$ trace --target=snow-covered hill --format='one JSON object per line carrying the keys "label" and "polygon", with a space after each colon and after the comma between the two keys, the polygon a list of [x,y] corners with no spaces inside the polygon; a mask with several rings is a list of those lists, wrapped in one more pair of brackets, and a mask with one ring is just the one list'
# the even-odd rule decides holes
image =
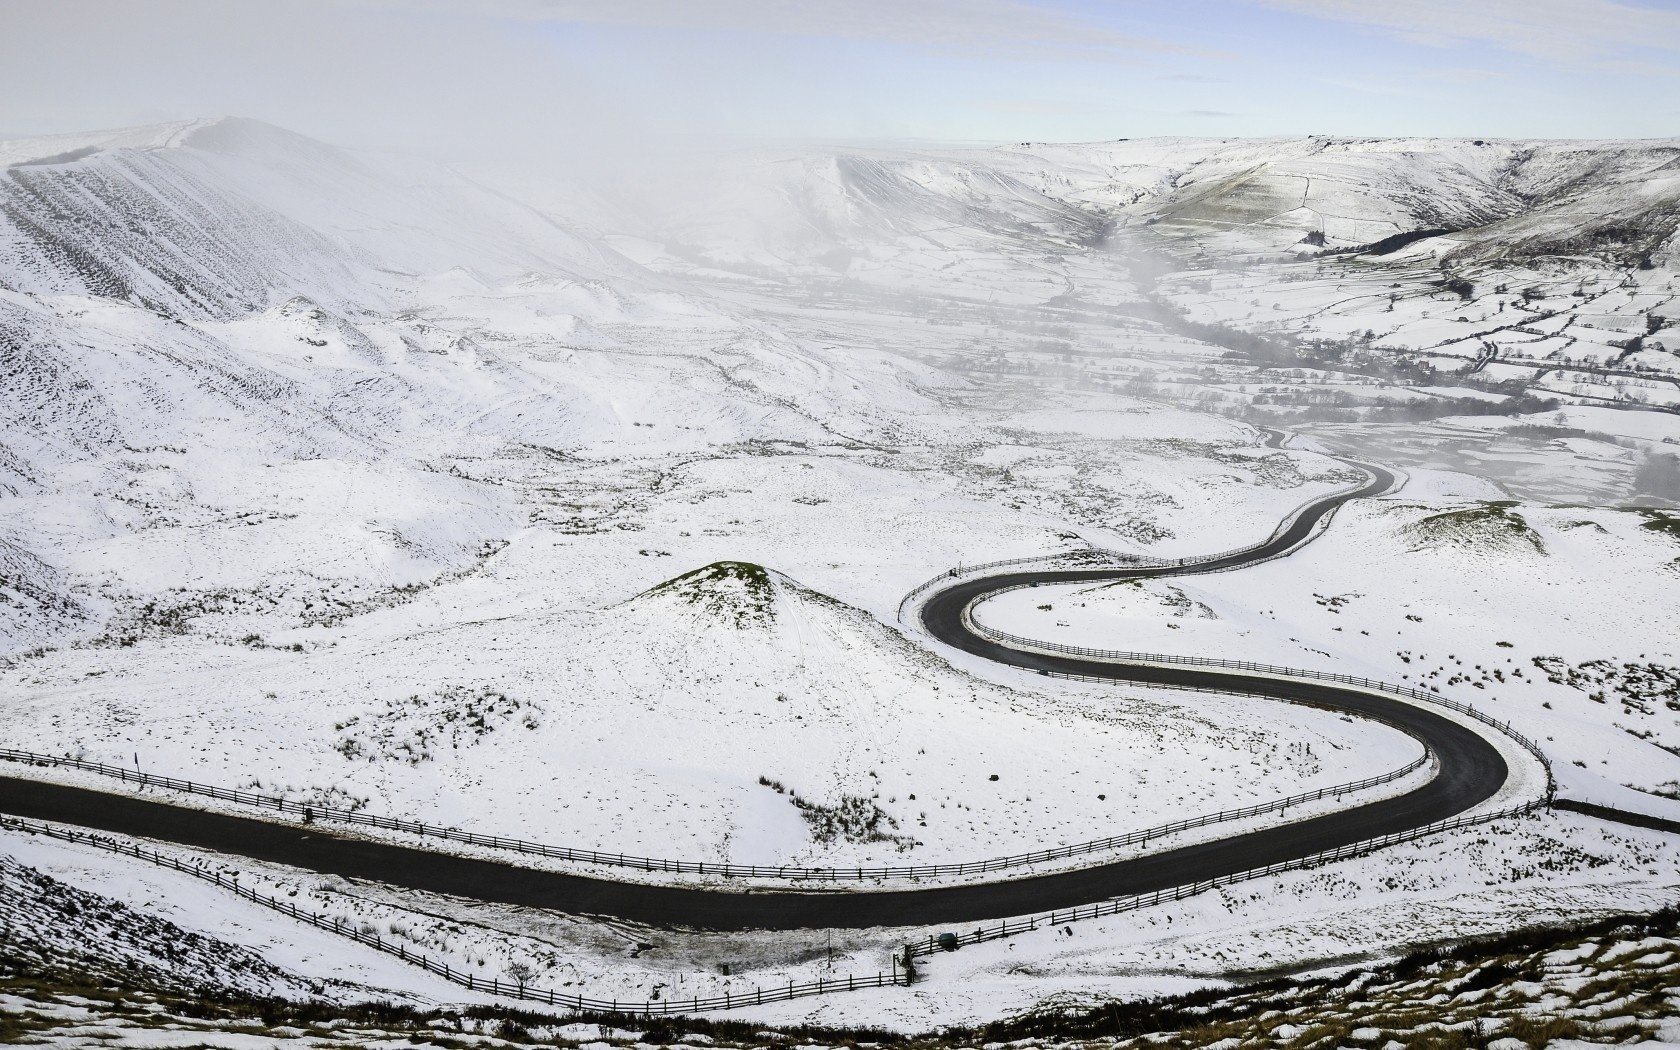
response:
{"label": "snow-covered hill", "polygon": [[[1264,704],[1234,711],[1169,694],[1116,697],[1102,687],[1048,695],[974,681],[873,618],[761,565],[723,561],[681,575],[607,608],[498,616],[492,593],[476,609],[445,609],[437,597],[363,617],[353,640],[339,623],[264,636],[258,652],[159,639],[125,649],[120,675],[87,677],[110,659],[100,651],[68,655],[55,672],[36,671],[27,696],[8,697],[5,744],[51,737],[63,748],[118,763],[137,746],[153,768],[196,768],[198,778],[338,806],[602,851],[748,864],[853,865],[971,860],[1072,843],[1348,781],[1402,766],[1419,753],[1415,741],[1376,727],[1349,740],[1336,714]],[[1145,755],[1149,763],[1115,762],[1116,756]],[[193,718],[213,705],[225,718]],[[1212,763],[1222,775],[1198,777]]]}
{"label": "snow-covered hill", "polygon": [[844,271],[847,253],[884,245],[973,247],[1005,239],[1017,247],[1091,244],[1116,231],[1130,231],[1146,244],[1209,261],[1252,254],[1367,249],[1386,255],[1404,246],[1405,235],[1432,234],[1431,253],[1457,259],[1525,259],[1554,254],[1672,263],[1680,211],[1680,140],[1609,141],[1414,139],[1343,139],[1316,136],[1286,139],[1155,139],[960,150],[884,150],[766,155],[731,170],[722,191],[682,233],[715,250],[714,260],[802,261]]}
{"label": "snow-covered hill", "polygon": [[995,153],[997,167],[1059,200],[1087,205],[1116,217],[1123,226],[1146,225],[1150,236],[1178,250],[1193,248],[1212,257],[1255,252],[1379,246],[1397,235],[1434,232],[1446,239],[1431,249],[1452,259],[1529,258],[1550,253],[1674,261],[1676,225],[1680,222],[1680,140],[1582,142],[1547,140],[1347,139],[1314,136],[1310,138],[1239,140],[1162,139],[1076,145],[1025,145]]}
{"label": "snow-covered hill", "polygon": [[0,142],[7,177],[0,181],[0,286],[28,293],[77,292],[144,305],[173,317],[224,319],[278,305],[300,294],[342,312],[388,308],[404,300],[403,278],[459,271],[469,280],[502,281],[530,271],[626,281],[636,268],[604,247],[563,229],[539,213],[446,169],[416,161],[349,153],[253,120],[221,118],[90,136]]}
{"label": "snow-covered hill", "polygon": [[[95,589],[134,598],[154,587],[281,587],[284,576],[392,587],[464,567],[527,517],[519,497],[451,461],[622,442],[659,451],[776,438],[811,441],[826,434],[830,395],[852,401],[854,417],[871,416],[898,394],[845,379],[790,340],[754,330],[540,213],[443,168],[340,151],[253,121],[216,120],[93,136],[5,143],[0,193],[0,490],[7,494],[0,535],[17,569],[5,579],[8,651],[52,641],[65,618],[98,608]],[[877,425],[859,418],[846,431],[864,438]],[[660,421],[659,440],[638,428]],[[627,334],[633,350],[602,328]]]}

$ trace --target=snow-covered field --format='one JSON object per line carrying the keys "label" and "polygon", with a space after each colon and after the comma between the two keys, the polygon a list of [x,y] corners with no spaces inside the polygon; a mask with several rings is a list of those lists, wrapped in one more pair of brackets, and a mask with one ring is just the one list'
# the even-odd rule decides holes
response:
{"label": "snow-covered field", "polygon": [[1477,707],[1540,742],[1552,758],[1564,797],[1619,803],[1680,818],[1680,802],[1671,802],[1680,736],[1680,654],[1670,610],[1680,546],[1639,511],[1570,507],[1519,507],[1490,488],[1478,500],[1456,491],[1457,478],[1420,471],[1397,497],[1348,505],[1318,542],[1288,558],[1237,571],[1173,580],[1079,588],[1047,587],[1001,595],[976,609],[977,619],[1002,631],[1096,648],[1225,657],[1365,676],[1420,687]]}
{"label": "snow-covered field", "polygon": [[[1283,514],[1355,476],[1324,450],[1392,463],[1410,474],[1400,494],[1343,508],[1324,537],[1291,557],[1239,572],[1136,585],[1018,592],[985,604],[984,621],[1029,636],[1112,648],[1240,658],[1408,681],[1477,704],[1543,742],[1566,794],[1655,813],[1680,809],[1676,588],[1680,427],[1671,339],[1676,245],[1662,218],[1664,144],[1380,144],[1190,141],[751,157],[712,190],[638,210],[484,167],[455,169],[337,150],[252,121],[223,120],[0,146],[0,640],[0,746],[89,758],[312,802],[566,845],[691,860],[848,865],[966,860],[1075,842],[1386,772],[1417,754],[1400,734],[1302,707],[1033,679],[944,653],[895,621],[902,594],[950,565],[1094,547],[1177,558],[1261,540]],[[1499,824],[1134,915],[940,956],[925,986],[778,1007],[764,1015],[916,1025],[996,1015],[1052,996],[1150,992],[1363,954],[1542,914],[1645,904],[1673,891],[1672,839],[1555,815]],[[242,865],[248,873],[487,968],[530,964],[543,982],[638,998],[882,968],[904,930],[848,934],[819,959],[808,935],[710,939],[551,916],[508,916]],[[271,956],[291,927],[258,909],[193,914],[207,890],[91,851],[4,836],[17,860]],[[430,977],[318,945],[285,968],[444,998]],[[1529,206],[1598,160],[1596,194]],[[1312,253],[1452,227],[1386,255]],[[1299,447],[1266,449],[1247,419],[1299,430]],[[1266,186],[1234,179],[1260,158],[1274,166]],[[1610,216],[1624,240],[1594,239]]]}

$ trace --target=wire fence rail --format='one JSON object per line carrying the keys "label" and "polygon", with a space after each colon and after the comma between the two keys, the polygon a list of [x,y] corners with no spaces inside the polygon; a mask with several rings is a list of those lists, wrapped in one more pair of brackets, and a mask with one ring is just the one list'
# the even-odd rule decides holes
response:
{"label": "wire fence rail", "polygon": [[1356,781],[1332,785],[1269,802],[1193,817],[1091,841],[975,861],[895,866],[820,867],[740,865],[643,857],[555,846],[319,806],[163,776],[99,762],[0,748],[0,759],[39,766],[61,766],[99,774],[142,786],[171,789],[301,817],[375,827],[578,862],[660,872],[692,873],[730,877],[825,881],[947,877],[988,873],[1138,845],[1182,831],[1277,812],[1325,798],[1338,798],[1399,780],[1426,766],[1435,757],[1428,751],[1401,767]]}
{"label": "wire fence rail", "polygon": [[934,936],[905,946],[906,958],[923,957],[965,945],[994,940],[1046,927],[1124,913],[1194,896],[1215,888],[1369,854],[1383,848],[1436,834],[1530,813],[1548,805],[1550,799],[1538,799],[1488,813],[1457,817],[1406,830],[1371,838],[1295,859],[1141,894],[1115,898],[1088,905],[1002,921],[994,926],[983,926],[967,932]]}
{"label": "wire fence rail", "polygon": [[1145,567],[1170,563],[1150,556],[1111,551],[1101,548],[1090,547],[953,567],[924,581],[905,594],[899,603],[898,617],[902,622],[908,608],[924,594],[955,579],[960,579],[998,569],[1065,561],[1096,563],[1112,561],[1122,563],[1120,567]]}
{"label": "wire fence rail", "polygon": [[240,884],[238,879],[163,853],[101,835],[0,815],[0,828],[91,846],[148,862],[201,879],[252,902],[322,930],[335,933],[416,966],[469,990],[571,1010],[644,1016],[658,1016],[729,1010],[835,993],[907,985],[911,979],[905,971],[822,978],[809,982],[745,989],[713,996],[650,1000],[604,999],[539,987],[512,979],[483,978],[395,941],[388,940],[335,916],[325,916]]}
{"label": "wire fence rail", "polygon": [[[972,604],[964,612],[964,623],[982,637],[1013,648],[1070,656],[1117,665],[1184,666],[1217,670],[1233,670],[1266,677],[1329,682],[1404,697],[1458,712],[1493,728],[1519,744],[1537,760],[1545,772],[1547,799],[1555,795],[1555,781],[1550,760],[1536,741],[1514,728],[1508,720],[1500,720],[1472,706],[1432,692],[1366,677],[1240,660],[1098,649],[1029,638],[987,626],[973,619]],[[1040,673],[1055,677],[1096,681],[1113,681],[1111,676],[1045,670]]]}
{"label": "wire fence rail", "polygon": [[[1174,576],[1207,570],[1205,566],[1256,553],[1275,543],[1292,528],[1301,517],[1320,507],[1325,512],[1318,526],[1326,526],[1330,517],[1341,504],[1366,491],[1380,476],[1377,468],[1352,460],[1342,461],[1367,472],[1369,477],[1366,483],[1303,501],[1284,516],[1264,540],[1210,554],[1196,555],[1174,559],[1124,552],[1093,546],[1079,549],[957,566],[923,581],[905,595],[898,605],[898,619],[903,623],[908,609],[923,595],[953,580],[967,578],[1000,569],[1022,568],[1030,565],[1065,562],[1089,564],[1107,562],[1115,569],[1172,569]],[[1263,557],[1256,557],[1220,567],[1233,569],[1250,567],[1285,556],[1296,549],[1297,544]]]}

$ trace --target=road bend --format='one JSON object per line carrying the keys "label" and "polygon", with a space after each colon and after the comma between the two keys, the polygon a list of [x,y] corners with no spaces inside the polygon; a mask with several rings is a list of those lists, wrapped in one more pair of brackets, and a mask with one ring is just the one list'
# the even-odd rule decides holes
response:
{"label": "road bend", "polygon": [[[1439,773],[1426,784],[1402,794],[1327,814],[1189,845],[1050,873],[1029,873],[982,883],[904,888],[708,887],[658,885],[549,871],[356,837],[317,825],[293,825],[171,804],[166,798],[112,793],[15,777],[0,777],[0,812],[198,849],[330,875],[492,903],[598,916],[662,927],[723,931],[934,926],[955,927],[1159,890],[1305,857],[1386,834],[1408,831],[1461,814],[1498,793],[1509,773],[1499,750],[1480,734],[1451,717],[1406,700],[1326,682],[1274,678],[1230,669],[1121,663],[1026,651],[991,641],[970,629],[963,613],[985,597],[1022,584],[1087,584],[1232,569],[1286,554],[1309,540],[1326,517],[1349,500],[1379,495],[1396,484],[1392,472],[1361,463],[1369,481],[1311,504],[1260,545],[1206,562],[1184,565],[1018,571],[953,581],[915,607],[921,626],[938,641],[972,655],[1022,670],[1252,696],[1333,710],[1384,724],[1410,735],[1435,751]],[[1266,445],[1280,448],[1285,436],[1274,431],[1266,434]]]}

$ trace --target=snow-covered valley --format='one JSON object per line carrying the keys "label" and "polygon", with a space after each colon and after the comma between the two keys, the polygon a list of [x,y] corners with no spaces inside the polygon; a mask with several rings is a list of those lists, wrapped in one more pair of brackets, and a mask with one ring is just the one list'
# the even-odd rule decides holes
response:
{"label": "snow-covered valley", "polygon": [[[1117,649],[1243,659],[1420,684],[1485,709],[1541,742],[1565,797],[1680,818],[1676,572],[1680,567],[1680,362],[1674,337],[1680,144],[1434,140],[1167,140],[966,150],[792,151],[749,156],[686,197],[624,203],[546,186],[528,174],[340,150],[254,121],[226,119],[0,144],[0,747],[83,758],[330,806],[581,848],[708,862],[853,866],[971,860],[1074,843],[1365,778],[1411,762],[1418,742],[1374,721],[1257,699],[1044,679],[940,646],[898,616],[905,592],[954,565],[1091,549],[1172,560],[1259,542],[1290,512],[1361,477],[1331,452],[1400,468],[1400,492],[1343,506],[1323,535],[1290,556],[1233,572],[1124,585],[1015,591],[978,606],[978,619],[1035,638]],[[916,1026],[981,1020],[1044,1002],[1145,994],[1323,965],[1526,920],[1656,906],[1680,888],[1674,836],[1544,811],[1123,916],[965,949],[929,963],[924,984],[757,1009],[757,1017]],[[210,862],[468,965],[633,1001],[879,970],[914,929],[746,934],[654,930],[374,887],[221,857]],[[255,950],[296,973],[441,998],[440,981],[320,935],[287,955],[288,919],[237,903],[204,916],[182,903],[215,890],[86,849],[1,831],[0,849],[60,879]],[[1265,446],[1258,424],[1300,435],[1287,449]]]}

